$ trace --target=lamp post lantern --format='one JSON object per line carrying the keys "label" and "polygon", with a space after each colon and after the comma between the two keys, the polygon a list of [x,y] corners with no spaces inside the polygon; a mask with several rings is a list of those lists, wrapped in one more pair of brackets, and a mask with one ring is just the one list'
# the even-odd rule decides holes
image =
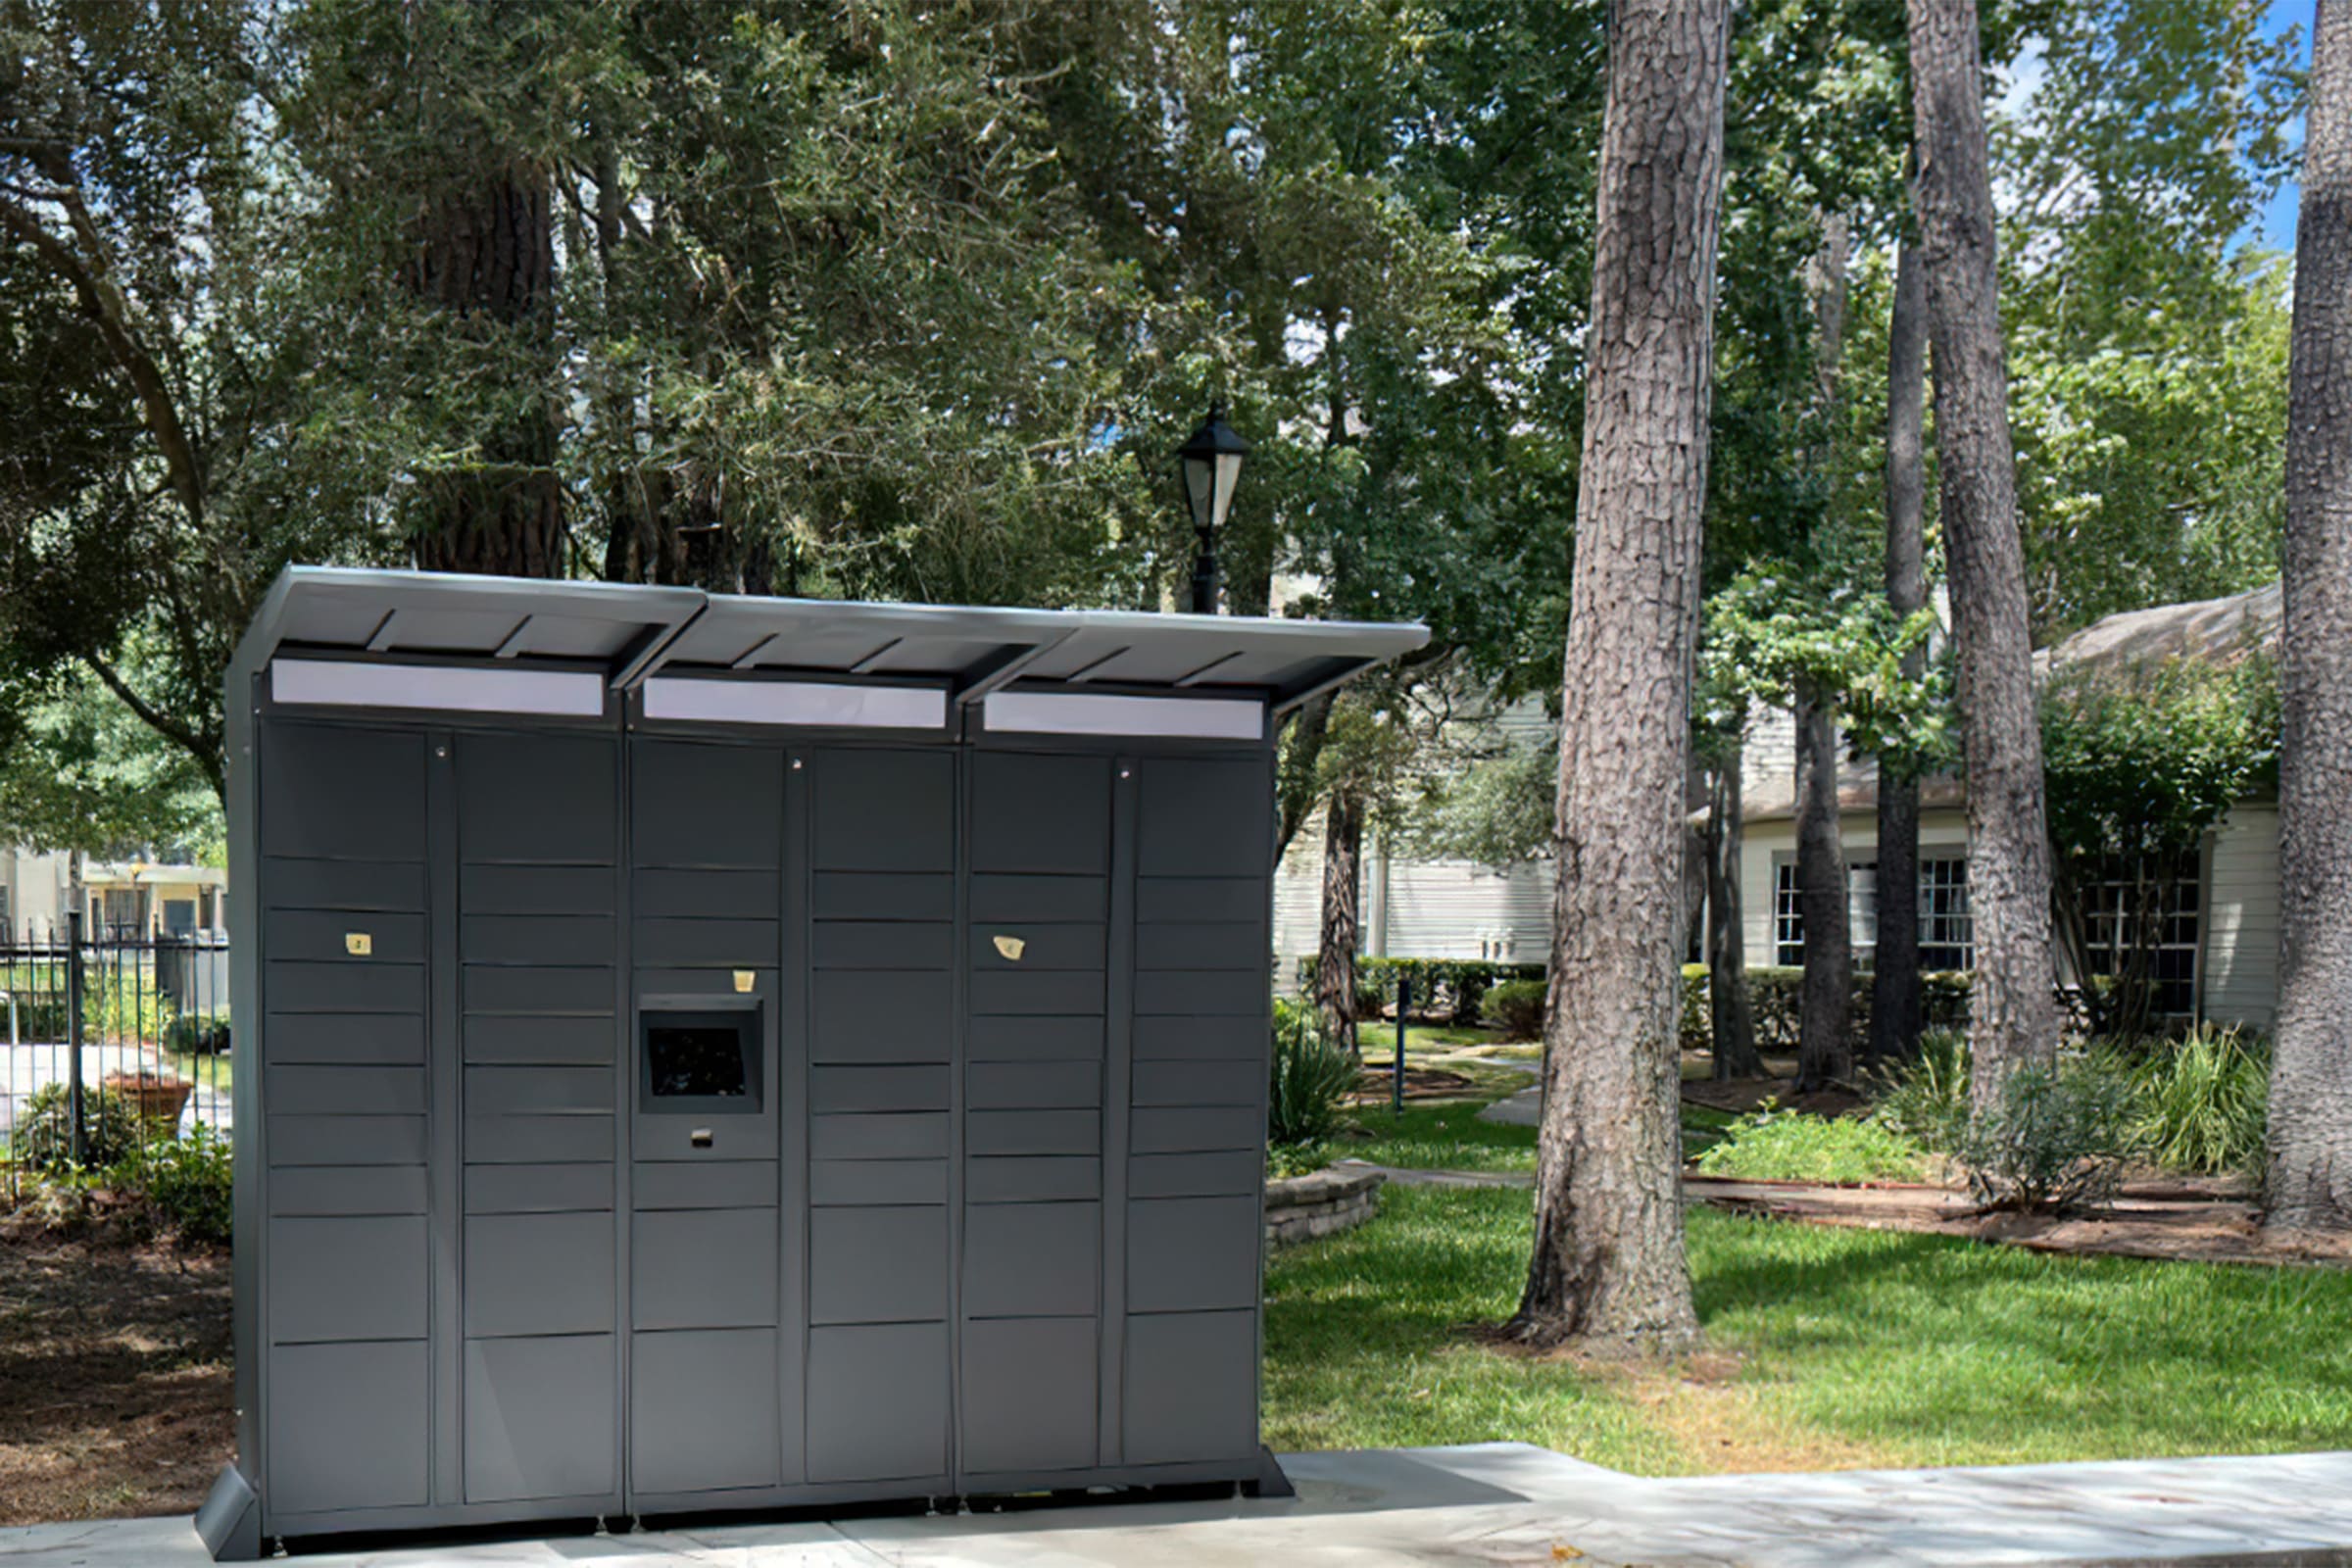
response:
{"label": "lamp post lantern", "polygon": [[1226,519],[1242,464],[1250,445],[1225,422],[1222,402],[1213,404],[1207,417],[1178,450],[1198,544],[1194,568],[1191,609],[1195,613],[1215,614],[1218,577],[1214,535]]}

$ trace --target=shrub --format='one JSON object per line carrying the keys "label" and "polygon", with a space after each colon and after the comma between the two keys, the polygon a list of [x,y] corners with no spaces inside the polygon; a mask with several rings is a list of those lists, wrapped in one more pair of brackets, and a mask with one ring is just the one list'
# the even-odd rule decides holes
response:
{"label": "shrub", "polygon": [[1815,1116],[1781,1110],[1769,1100],[1761,1111],[1735,1124],[1694,1161],[1703,1174],[1753,1179],[1848,1183],[1919,1179],[1924,1176],[1926,1151],[1913,1139],[1878,1121],[1862,1118]]}
{"label": "shrub", "polygon": [[1931,1150],[1949,1153],[1959,1148],[1971,1114],[1971,1056],[1965,1033],[1956,1029],[1924,1030],[1916,1059],[1876,1070],[1868,1081],[1875,1101],[1873,1119]]}
{"label": "shrub", "polygon": [[[36,1091],[25,1103],[12,1133],[11,1157],[25,1167],[57,1175],[73,1167],[69,1086],[55,1081]],[[137,1150],[142,1134],[135,1105],[127,1097],[96,1085],[86,1085],[83,1092],[84,1137],[82,1168],[93,1170],[117,1164]]]}
{"label": "shrub", "polygon": [[217,1247],[230,1244],[233,1212],[233,1169],[229,1144],[200,1123],[188,1139],[155,1138],[141,1146],[110,1171],[110,1183],[136,1197],[157,1227],[172,1232],[183,1245]]}
{"label": "shrub", "polygon": [[183,1013],[172,1017],[165,1032],[165,1047],[175,1054],[227,1054],[231,1048],[230,1014],[224,1010],[206,1013]]}
{"label": "shrub", "polygon": [[2130,1149],[2134,1098],[2130,1084],[2099,1061],[2076,1055],[2053,1066],[2030,1065],[2014,1069],[2003,1083],[1994,1104],[1971,1122],[1958,1152],[1977,1200],[1988,1208],[2074,1210],[2099,1205],[2112,1196],[2121,1178],[2121,1161]]}
{"label": "shrub", "polygon": [[1544,1018],[1546,984],[1540,980],[1511,980],[1495,986],[1487,992],[1483,1004],[1483,1012],[1507,1040],[1533,1040],[1541,1037]]}
{"label": "shrub", "polygon": [[[1363,956],[1358,958],[1358,993],[1377,992],[1378,1000],[1362,1016],[1375,1016],[1394,1002],[1399,977],[1410,981],[1415,1015],[1438,1018],[1459,1027],[1481,1021],[1481,1002],[1489,987],[1507,979],[1543,979],[1545,966],[1491,960]],[[1302,993],[1312,995],[1316,958],[1310,955],[1299,958],[1296,977]]]}
{"label": "shrub", "polygon": [[1678,1032],[1678,1047],[1683,1052],[1706,1051],[1712,1048],[1712,1022],[1709,969],[1703,962],[1682,965]]}
{"label": "shrub", "polygon": [[2267,1042],[2236,1029],[2200,1025],[2177,1041],[2161,1043],[2135,1058],[2118,1053],[2108,1055],[2102,1064],[2130,1081],[2134,1102],[2130,1134],[2138,1153],[2168,1169],[2210,1174],[2237,1171],[2259,1174],[2266,1156],[2270,1050]]}
{"label": "shrub", "polygon": [[1268,1106],[1268,1142],[1274,1146],[1305,1146],[1326,1143],[1338,1129],[1343,1102],[1357,1081],[1357,1061],[1325,1037],[1312,1008],[1278,999],[1275,1005]]}

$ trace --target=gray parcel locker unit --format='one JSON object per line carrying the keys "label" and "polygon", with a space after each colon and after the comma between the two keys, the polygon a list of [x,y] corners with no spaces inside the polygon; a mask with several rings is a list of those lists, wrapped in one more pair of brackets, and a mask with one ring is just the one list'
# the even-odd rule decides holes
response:
{"label": "gray parcel locker unit", "polygon": [[252,1558],[280,1538],[505,1522],[1181,1483],[1281,1484],[1256,1440],[1273,730],[1281,711],[1426,640],[1422,628],[1125,613],[919,608],[708,596],[698,591],[294,567],[270,592],[228,674],[239,1454],[196,1518],[216,1557]]}

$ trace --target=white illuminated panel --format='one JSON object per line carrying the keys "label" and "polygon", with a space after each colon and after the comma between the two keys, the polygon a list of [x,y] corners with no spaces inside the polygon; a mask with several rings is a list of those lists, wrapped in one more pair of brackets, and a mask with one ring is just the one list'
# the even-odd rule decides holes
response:
{"label": "white illuminated panel", "polygon": [[739,681],[654,677],[644,687],[644,709],[649,719],[789,725],[938,730],[946,725],[946,692],[937,689],[784,681]]}
{"label": "white illuminated panel", "polygon": [[1123,696],[1103,694],[1012,692],[992,694],[984,700],[985,725],[991,732],[1091,735],[1124,735],[1256,741],[1263,738],[1263,705],[1250,701],[1195,698]]}
{"label": "white illuminated panel", "polygon": [[606,710],[605,678],[596,672],[507,667],[455,667],[277,659],[270,665],[271,696],[279,704],[406,709],[472,712],[511,712],[598,718]]}

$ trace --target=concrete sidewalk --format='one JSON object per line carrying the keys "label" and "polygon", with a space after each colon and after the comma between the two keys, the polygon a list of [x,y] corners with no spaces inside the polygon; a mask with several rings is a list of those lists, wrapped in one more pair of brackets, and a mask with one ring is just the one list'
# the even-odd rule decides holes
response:
{"label": "concrete sidewalk", "polygon": [[[304,1557],[323,1568],[540,1568],[584,1563],[625,1568],[1160,1568],[1180,1564],[1557,1564],[1796,1568],[1828,1565],[2221,1563],[2289,1565],[2352,1564],[2352,1453],[1916,1471],[1638,1479],[1518,1444],[1467,1447],[1305,1454],[1283,1460],[1299,1492],[1295,1501],[1218,1500],[1029,1509],[956,1517],[885,1516],[825,1522],[721,1525],[606,1538],[513,1539]],[[177,1518],[0,1530],[0,1563],[10,1568],[194,1568],[206,1560],[187,1519]]]}

